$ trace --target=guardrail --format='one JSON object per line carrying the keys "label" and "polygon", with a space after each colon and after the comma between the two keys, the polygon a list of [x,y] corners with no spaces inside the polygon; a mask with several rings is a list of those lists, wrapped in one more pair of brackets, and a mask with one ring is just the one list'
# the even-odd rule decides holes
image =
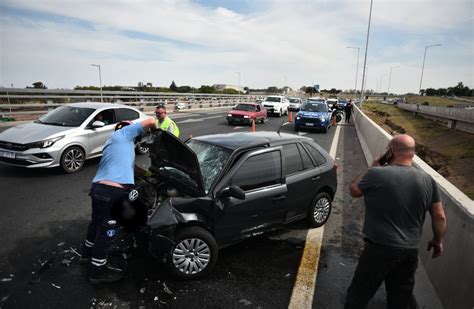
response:
{"label": "guardrail", "polygon": [[[445,309],[472,308],[474,300],[474,202],[417,156],[414,160],[414,165],[431,175],[438,184],[442,201],[445,209],[448,225],[444,243],[444,254],[436,259],[431,259],[430,252],[426,252],[426,245],[432,237],[431,220],[425,220],[422,238],[419,249],[420,261]],[[374,156],[384,153],[391,136],[363,113],[355,106],[354,112],[357,134],[368,163],[372,162]]]}
{"label": "guardrail", "polygon": [[397,106],[402,109],[406,110],[411,111],[415,114],[424,117],[432,119],[445,125],[450,128],[459,130],[471,133],[474,133],[474,109],[458,108],[451,108],[440,106],[431,106],[427,105],[413,104],[399,103]]}

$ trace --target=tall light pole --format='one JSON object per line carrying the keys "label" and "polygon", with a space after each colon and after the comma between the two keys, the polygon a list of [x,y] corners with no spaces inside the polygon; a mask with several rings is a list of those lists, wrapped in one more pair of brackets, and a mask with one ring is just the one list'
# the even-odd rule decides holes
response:
{"label": "tall light pole", "polygon": [[240,104],[241,100],[241,72],[236,72],[237,75],[238,73],[238,86],[239,96],[238,100]]}
{"label": "tall light pole", "polygon": [[419,93],[420,95],[422,85],[423,75],[425,63],[426,56],[427,50],[428,48],[441,46],[441,44],[437,44],[433,45],[425,46],[423,62],[422,67],[420,82],[419,89]]}
{"label": "tall light pole", "polygon": [[377,92],[381,93],[382,91],[383,78],[387,75],[389,74],[382,74],[380,77],[380,83],[377,85],[380,85],[376,88],[378,88]]}
{"label": "tall light pole", "polygon": [[101,66],[97,64],[90,64],[91,66],[98,67],[99,72],[99,76],[100,90],[101,100],[101,104],[103,101],[103,93],[102,89],[101,76]]}
{"label": "tall light pole", "polygon": [[368,48],[369,38],[370,31],[371,17],[372,12],[373,0],[371,0],[370,5],[369,17],[367,35],[365,51],[364,64],[364,65],[362,81],[361,97],[360,104],[361,108],[362,108],[364,95],[364,85],[365,77],[366,65]]}
{"label": "tall light pole", "polygon": [[398,68],[401,66],[391,66],[389,76],[389,80],[387,94],[388,96],[390,93],[391,80],[392,72],[393,68]]}
{"label": "tall light pole", "polygon": [[352,49],[356,49],[358,50],[357,59],[356,73],[355,82],[355,94],[354,94],[356,97],[357,87],[358,75],[359,59],[360,48],[358,47],[347,46],[347,48]]}

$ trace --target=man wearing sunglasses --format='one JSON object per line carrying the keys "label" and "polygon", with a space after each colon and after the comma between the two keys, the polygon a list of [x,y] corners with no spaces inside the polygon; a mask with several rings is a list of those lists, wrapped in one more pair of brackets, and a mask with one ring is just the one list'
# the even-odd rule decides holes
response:
{"label": "man wearing sunglasses", "polygon": [[173,134],[177,137],[179,137],[180,132],[178,127],[175,122],[168,117],[166,113],[166,109],[164,105],[160,105],[156,107],[155,114],[157,118],[157,123],[156,121],[157,128],[160,128],[161,130],[169,132]]}

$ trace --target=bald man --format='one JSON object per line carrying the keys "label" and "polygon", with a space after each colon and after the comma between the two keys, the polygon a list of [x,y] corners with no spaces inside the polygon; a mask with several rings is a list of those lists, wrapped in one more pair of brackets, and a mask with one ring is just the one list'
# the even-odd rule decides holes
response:
{"label": "bald man", "polygon": [[363,229],[365,245],[360,257],[352,282],[348,290],[345,308],[365,308],[384,280],[386,285],[387,297],[387,308],[408,309],[414,285],[414,276],[418,261],[418,249],[426,213],[430,211],[433,234],[433,238],[428,244],[428,250],[433,249],[433,258],[439,257],[443,251],[443,239],[446,227],[446,219],[436,183],[431,176],[423,171],[412,166],[413,158],[415,154],[415,141],[410,135],[398,135],[389,142],[386,155],[376,158],[364,174],[355,178],[350,187],[351,196],[356,198],[364,196],[365,206],[365,217]]}

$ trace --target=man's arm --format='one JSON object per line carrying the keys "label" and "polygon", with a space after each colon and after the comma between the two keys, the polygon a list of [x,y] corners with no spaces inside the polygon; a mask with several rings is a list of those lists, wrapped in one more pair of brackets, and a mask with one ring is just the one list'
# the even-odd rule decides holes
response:
{"label": "man's arm", "polygon": [[429,209],[431,217],[433,234],[433,239],[429,241],[427,249],[429,251],[432,247],[434,250],[432,256],[434,258],[441,256],[443,252],[443,239],[445,234],[446,228],[446,219],[444,210],[441,201],[436,203],[432,204],[431,208]]}
{"label": "man's arm", "polygon": [[357,198],[363,196],[363,193],[358,186],[359,181],[362,179],[363,175],[362,173],[361,175],[357,176],[352,182],[350,186],[350,195],[355,198]]}
{"label": "man's arm", "polygon": [[144,130],[148,128],[157,128],[156,120],[154,118],[150,117],[148,118],[147,118],[141,122],[141,125]]}

